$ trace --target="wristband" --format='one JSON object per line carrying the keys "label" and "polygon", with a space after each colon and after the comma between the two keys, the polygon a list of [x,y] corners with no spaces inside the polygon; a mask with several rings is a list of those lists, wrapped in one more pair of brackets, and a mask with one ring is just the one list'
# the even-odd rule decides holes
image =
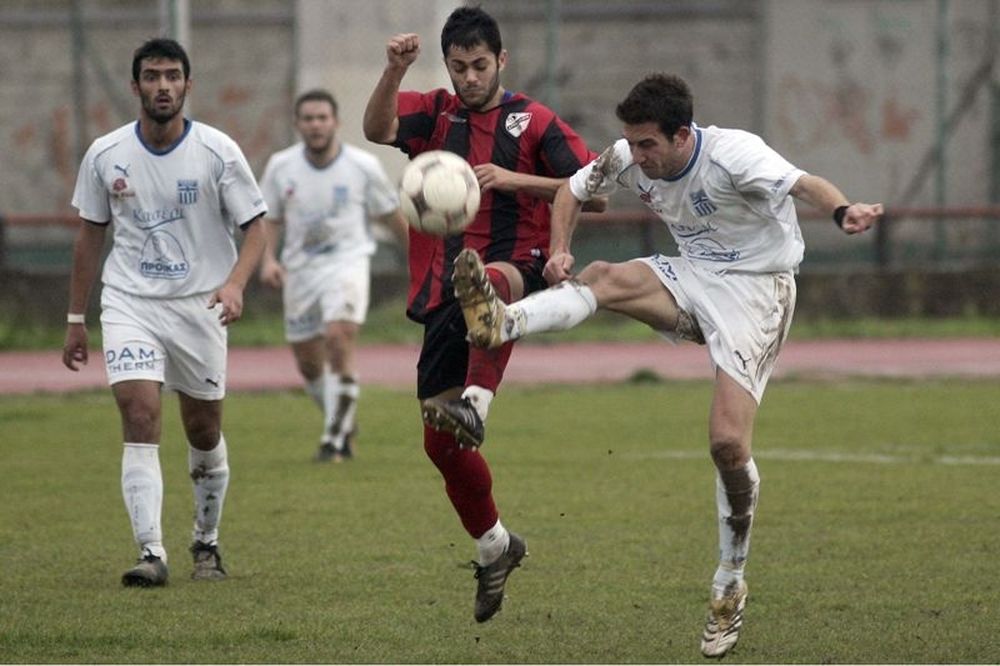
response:
{"label": "wristband", "polygon": [[85,315],[81,313],[68,313],[66,319],[68,324],[85,324]]}
{"label": "wristband", "polygon": [[832,216],[834,221],[839,228],[843,228],[843,223],[846,212],[850,205],[841,205],[836,208]]}

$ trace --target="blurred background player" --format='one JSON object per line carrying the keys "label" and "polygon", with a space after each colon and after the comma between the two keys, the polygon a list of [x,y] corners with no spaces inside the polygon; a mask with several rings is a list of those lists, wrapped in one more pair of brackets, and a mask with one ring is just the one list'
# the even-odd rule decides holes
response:
{"label": "blurred background player", "polygon": [[[794,277],[804,250],[793,197],[829,213],[849,235],[867,230],[882,214],[882,204],[851,203],[831,182],[796,168],[754,135],[740,130],[696,126],[693,122],[693,99],[687,84],[677,76],[651,75],[636,85],[616,109],[625,136],[559,188],[553,211],[551,255],[544,274],[553,287],[506,307],[493,294],[478,255],[465,251],[457,259],[455,281],[474,343],[492,348],[531,333],[572,328],[601,308],[625,314],[675,339],[686,339],[707,345],[716,374],[709,426],[710,452],[717,469],[716,491],[720,552],[701,649],[706,657],[721,657],[737,643],[748,591],[743,577],[760,480],[751,452],[752,429],[758,406],[791,322],[796,292]],[[632,190],[665,222],[680,250],[680,257],[653,256],[621,263],[592,262],[574,279],[570,242],[582,203],[597,194],[608,194],[619,186]]]}
{"label": "blurred background player", "polygon": [[[183,117],[184,100],[192,85],[189,58],[177,41],[153,38],[135,51],[132,64],[132,91],[140,100],[139,119],[94,141],[81,164],[72,201],[82,219],[74,247],[63,363],[72,371],[88,361],[88,337],[83,315],[98,270],[108,225],[113,227],[112,247],[102,272],[101,322],[107,375],[121,416],[124,441],[121,481],[125,503],[140,552],[138,563],[121,577],[125,586],[160,586],[168,580],[167,557],[160,528],[163,484],[159,460],[162,387],[178,391],[181,417],[189,445],[189,469],[194,488],[193,578],[215,580],[226,577],[217,545],[218,532],[229,476],[227,445],[221,430],[227,351],[227,325],[242,317],[244,288],[259,260],[265,244],[263,225],[256,222],[267,211],[255,179],[238,145],[218,130]],[[244,231],[243,243],[238,252],[233,237],[237,226]]]}
{"label": "blurred background player", "polygon": [[[295,103],[295,126],[301,141],[270,156],[260,185],[268,207],[267,246],[259,273],[262,283],[283,290],[285,331],[307,392],[324,412],[323,429],[315,461],[339,461],[352,458],[359,387],[355,359],[355,345],[368,311],[370,287],[370,258],[377,247],[370,228],[372,219],[392,229],[405,251],[407,240],[406,224],[398,209],[398,193],[375,156],[338,139],[338,104],[327,90],[311,90],[299,96]],[[284,238],[280,264],[276,257],[283,230]]]}
{"label": "blurred background player", "polygon": [[455,300],[451,277],[455,258],[464,247],[482,256],[490,287],[506,303],[546,286],[542,274],[549,242],[549,203],[563,180],[594,157],[579,136],[550,109],[523,95],[505,90],[499,79],[508,59],[496,21],[482,9],[461,7],[452,12],[441,32],[441,48],[455,94],[441,88],[425,93],[399,91],[402,80],[421,50],[417,34],[396,34],[386,43],[387,64],[367,104],[364,120],[365,136],[372,141],[396,146],[412,158],[427,150],[444,149],[462,156],[473,166],[483,193],[479,214],[460,236],[440,238],[411,231],[409,251],[410,284],[406,314],[425,328],[419,361],[417,393],[424,422],[424,450],[443,475],[447,493],[467,532],[476,540],[478,557],[475,620],[486,621],[499,610],[507,577],[525,555],[525,542],[504,528],[493,500],[490,469],[479,451],[489,405],[499,385],[511,351],[510,344],[495,350],[469,350],[462,311]]}

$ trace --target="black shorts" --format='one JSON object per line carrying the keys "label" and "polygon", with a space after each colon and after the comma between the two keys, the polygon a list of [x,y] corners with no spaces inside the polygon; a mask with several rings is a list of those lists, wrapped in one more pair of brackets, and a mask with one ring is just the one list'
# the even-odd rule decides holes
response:
{"label": "black shorts", "polygon": [[[464,387],[468,368],[469,344],[465,339],[467,329],[458,300],[452,299],[424,316],[424,336],[417,368],[417,397],[422,400],[456,387]],[[512,263],[521,274],[524,281],[525,295],[544,289],[548,286],[542,274],[545,262],[541,257],[529,263]]]}

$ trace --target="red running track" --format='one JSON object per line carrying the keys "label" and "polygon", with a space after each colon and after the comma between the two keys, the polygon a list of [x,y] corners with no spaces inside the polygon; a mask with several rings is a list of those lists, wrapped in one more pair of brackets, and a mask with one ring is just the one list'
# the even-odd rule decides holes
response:
{"label": "red running track", "polygon": [[[787,343],[780,356],[775,377],[839,378],[850,377],[933,377],[1000,378],[1000,339],[952,339],[906,340],[824,340]],[[646,369],[664,378],[705,379],[712,377],[706,349],[693,345],[653,341],[638,343],[588,343],[520,344],[515,351],[504,382],[515,384],[611,382],[624,380]],[[41,352],[0,352],[0,394],[79,391],[107,386],[99,351],[92,352],[91,363],[76,374],[61,365],[61,350]],[[227,385],[231,391],[287,389],[301,386],[289,349],[283,347],[269,348],[235,348],[230,351]],[[359,348],[358,361],[361,383],[413,390],[418,347],[414,346],[367,345]]]}

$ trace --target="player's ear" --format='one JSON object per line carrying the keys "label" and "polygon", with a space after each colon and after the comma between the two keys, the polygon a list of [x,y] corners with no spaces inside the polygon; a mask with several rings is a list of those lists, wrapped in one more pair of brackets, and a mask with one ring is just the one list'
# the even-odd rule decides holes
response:
{"label": "player's ear", "polygon": [[507,62],[508,57],[508,53],[506,49],[502,49],[498,57],[498,71],[502,71],[505,67]]}
{"label": "player's ear", "polygon": [[680,126],[671,139],[672,143],[678,144],[683,143],[688,139],[691,134],[691,128],[688,126]]}
{"label": "player's ear", "polygon": [[136,97],[140,96],[140,91],[139,84],[136,80],[132,79],[130,82],[130,87],[132,92]]}

